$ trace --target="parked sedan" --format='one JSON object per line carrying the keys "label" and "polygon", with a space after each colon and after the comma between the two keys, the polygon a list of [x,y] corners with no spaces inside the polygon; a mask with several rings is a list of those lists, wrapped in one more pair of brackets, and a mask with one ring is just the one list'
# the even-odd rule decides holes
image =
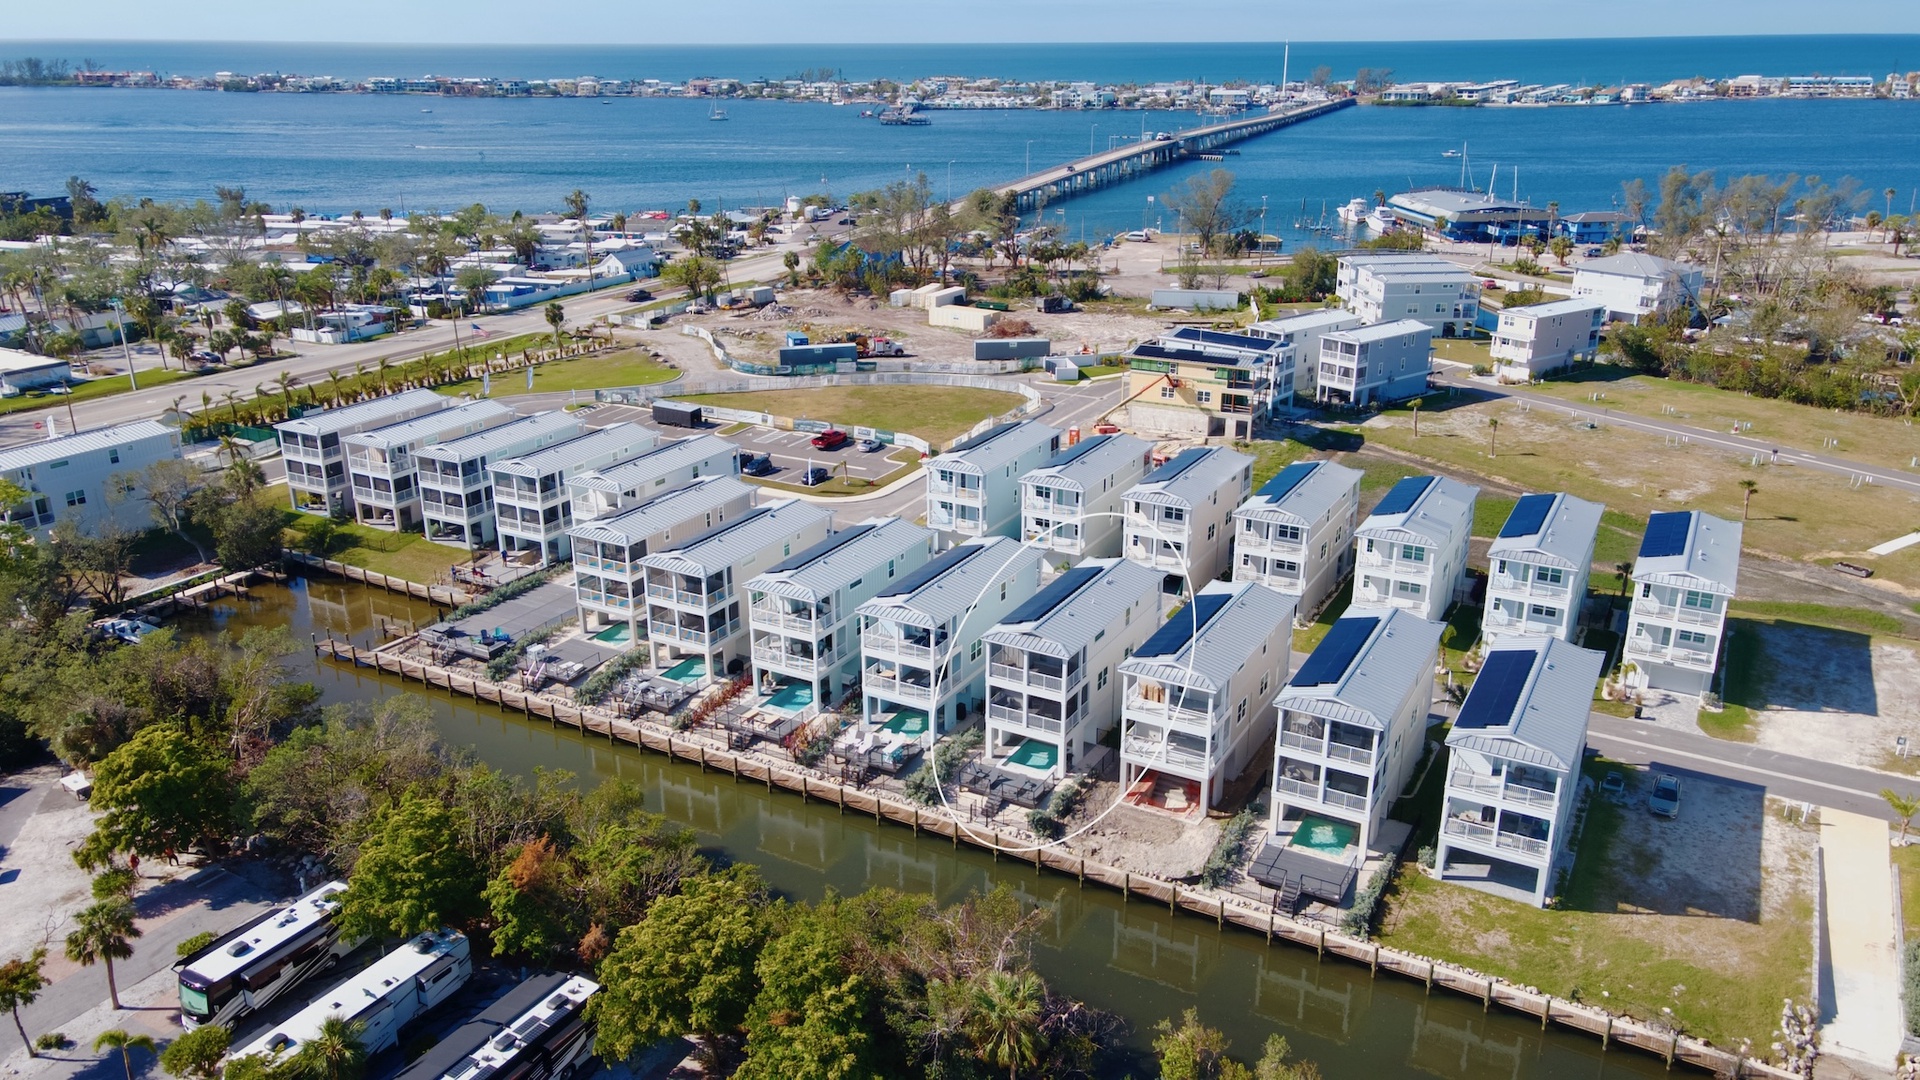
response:
{"label": "parked sedan", "polygon": [[830,450],[838,448],[844,445],[849,441],[849,437],[844,431],[837,429],[828,429],[812,437],[810,443],[815,449],[824,450]]}
{"label": "parked sedan", "polygon": [[654,299],[654,294],[649,290],[642,288],[638,288],[633,290],[626,294],[625,299],[629,302],[637,302],[648,301]]}
{"label": "parked sedan", "polygon": [[1680,803],[1680,782],[1678,777],[1669,773],[1663,773],[1658,776],[1648,798],[1649,809],[1654,813],[1669,818],[1677,817]]}
{"label": "parked sedan", "polygon": [[768,455],[764,454],[747,453],[741,456],[741,471],[744,475],[755,476],[764,476],[775,472],[776,468]]}
{"label": "parked sedan", "polygon": [[801,479],[801,484],[805,486],[817,486],[827,481],[831,475],[830,470],[824,467],[815,466],[808,469]]}

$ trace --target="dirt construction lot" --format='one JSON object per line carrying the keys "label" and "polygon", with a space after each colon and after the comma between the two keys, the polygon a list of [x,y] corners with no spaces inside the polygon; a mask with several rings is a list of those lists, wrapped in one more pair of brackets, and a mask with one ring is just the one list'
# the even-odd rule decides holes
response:
{"label": "dirt construction lot", "polygon": [[1890,768],[1898,738],[1905,737],[1911,750],[1920,751],[1920,656],[1908,645],[1873,639],[1858,633],[1782,623],[1756,630],[1762,662],[1753,666],[1758,685],[1749,708],[1755,724],[1755,740],[1765,747],[1798,756],[1870,768]]}

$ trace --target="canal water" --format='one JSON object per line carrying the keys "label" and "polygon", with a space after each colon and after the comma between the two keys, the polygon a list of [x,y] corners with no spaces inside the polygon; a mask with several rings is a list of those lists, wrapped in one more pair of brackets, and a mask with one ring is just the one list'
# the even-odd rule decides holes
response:
{"label": "canal water", "polygon": [[[1421,985],[1284,945],[1136,901],[1024,865],[855,816],[625,745],[617,746],[388,676],[300,654],[289,659],[291,674],[319,685],[329,703],[372,701],[407,693],[428,701],[444,739],[502,770],[529,776],[536,767],[571,770],[586,782],[621,777],[645,789],[648,806],[697,831],[704,847],[727,858],[757,864],[775,889],[804,900],[880,886],[932,894],[947,903],[1001,881],[1053,913],[1036,938],[1035,966],[1054,988],[1127,1018],[1129,1047],[1144,1055],[1155,1022],[1193,1007],[1249,1058],[1272,1032],[1284,1034],[1300,1056],[1316,1059],[1329,1080],[1419,1076],[1464,1080],[1647,1077],[1665,1072],[1659,1060],[1634,1051],[1604,1051],[1594,1039],[1556,1031],[1446,992],[1426,993]],[[303,644],[313,635],[352,639],[363,647],[378,644],[381,623],[424,624],[434,619],[430,605],[353,583],[296,577],[287,585],[258,585],[247,599],[229,599],[175,621],[187,633],[286,624]]]}

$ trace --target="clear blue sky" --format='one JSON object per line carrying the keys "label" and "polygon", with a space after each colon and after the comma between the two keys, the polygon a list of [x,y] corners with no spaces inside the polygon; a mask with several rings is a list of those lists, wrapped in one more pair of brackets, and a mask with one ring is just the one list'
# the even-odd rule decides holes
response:
{"label": "clear blue sky", "polygon": [[1448,38],[1554,38],[1755,34],[1920,33],[1920,3],[1910,0],[1584,0],[1371,0],[1363,4],[1299,0],[1051,0],[1029,4],[942,5],[913,0],[727,0],[690,4],[659,0],[578,0],[553,6],[506,0],[422,3],[417,0],[193,0],[181,4],[146,0],[23,0],[8,7],[5,38],[121,39],[347,42],[358,39],[451,44],[717,44],[728,43],[1018,41],[1434,40]]}

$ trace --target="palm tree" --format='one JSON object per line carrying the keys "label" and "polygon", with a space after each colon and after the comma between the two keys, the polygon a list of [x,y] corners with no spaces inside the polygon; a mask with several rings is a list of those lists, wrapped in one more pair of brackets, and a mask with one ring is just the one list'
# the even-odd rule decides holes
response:
{"label": "palm tree", "polygon": [[1751,500],[1758,489],[1757,481],[1750,479],[1741,479],[1738,484],[1743,491],[1743,521],[1748,519]]}
{"label": "palm tree", "polygon": [[1489,450],[1488,455],[1490,458],[1495,456],[1497,430],[1500,423],[1497,418],[1488,418],[1489,442]]}
{"label": "palm tree", "polygon": [[1419,411],[1424,403],[1422,398],[1414,398],[1407,403],[1408,407],[1412,411],[1413,431],[1413,437],[1418,438],[1418,421]]}
{"label": "palm tree", "polygon": [[585,255],[590,283],[593,279],[592,233],[588,218],[590,198],[583,190],[577,188],[566,197],[565,202],[569,212],[577,221],[585,246]]}
{"label": "palm tree", "polygon": [[341,388],[343,377],[341,369],[332,369],[327,374],[332,404],[337,407],[342,399],[342,392]]}
{"label": "palm tree", "polygon": [[121,1054],[127,1080],[134,1080],[131,1065],[131,1052],[136,1049],[152,1054],[156,1052],[156,1043],[152,1037],[144,1034],[131,1034],[121,1029],[113,1029],[101,1033],[93,1042],[93,1049],[97,1052],[107,1049],[116,1050]]}
{"label": "palm tree", "polygon": [[222,392],[222,402],[230,408],[230,420],[237,425],[239,421],[237,406],[240,399],[239,392],[232,390]]}
{"label": "palm tree", "polygon": [[968,1027],[978,1056],[990,1065],[1007,1067],[1009,1080],[1016,1080],[1018,1067],[1037,1064],[1041,1047],[1039,1028],[1044,992],[1040,979],[1031,972],[1011,973],[994,971],[976,979],[970,986]]}
{"label": "palm tree", "polygon": [[364,1025],[336,1015],[324,1019],[317,1035],[304,1043],[288,1063],[290,1076],[299,1080],[362,1080],[365,1070],[367,1054],[363,1039]]}
{"label": "palm tree", "polygon": [[555,301],[548,303],[545,307],[545,318],[552,329],[557,349],[562,348],[561,337],[561,329],[565,320],[565,313],[563,305]]}
{"label": "palm tree", "polygon": [[286,370],[281,370],[275,379],[282,401],[283,415],[290,415],[290,409],[295,402],[293,390],[299,379]]}
{"label": "palm tree", "polygon": [[1891,788],[1886,788],[1881,793],[1901,823],[1900,842],[1904,845],[1912,819],[1920,814],[1920,794],[1910,795],[1902,795]]}
{"label": "palm tree", "polygon": [[1615,564],[1615,568],[1619,581],[1621,595],[1625,596],[1630,586],[1633,567],[1633,563],[1624,561]]}
{"label": "palm tree", "polygon": [[381,394],[386,395],[388,388],[389,375],[391,368],[391,359],[382,356],[377,363],[377,375]]}
{"label": "palm tree", "polygon": [[1891,206],[1892,200],[1896,193],[1896,189],[1892,187],[1884,188],[1885,204],[1886,208],[1883,214],[1883,220],[1889,219],[1893,216],[1891,210]]}
{"label": "palm tree", "polygon": [[76,915],[76,929],[67,935],[65,953],[67,958],[87,967],[100,962],[105,967],[111,1002],[116,1010],[122,1008],[117,995],[117,984],[113,962],[130,958],[134,952],[130,941],[141,936],[141,932],[134,922],[135,911],[132,903],[123,899],[110,899],[96,902]]}

